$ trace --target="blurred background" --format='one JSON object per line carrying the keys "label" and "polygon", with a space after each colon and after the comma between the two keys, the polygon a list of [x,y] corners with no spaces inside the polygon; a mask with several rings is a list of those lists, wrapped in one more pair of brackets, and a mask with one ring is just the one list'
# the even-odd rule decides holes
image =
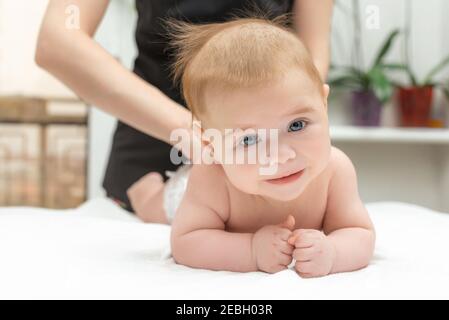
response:
{"label": "blurred background", "polygon": [[[380,201],[398,201],[418,204],[437,210],[449,212],[449,104],[447,94],[449,90],[449,44],[447,40],[449,0],[336,0],[335,4],[332,31],[332,66],[329,77],[332,94],[329,105],[332,143],[347,153],[356,165],[361,196],[365,202]],[[33,60],[39,26],[48,0],[0,0],[0,206],[34,206],[52,208],[73,208],[92,198],[105,196],[101,184],[116,120],[103,112],[80,101],[73,93],[37,66]],[[136,20],[134,0],[112,0],[96,35],[97,41],[130,69],[136,52],[133,36]]]}

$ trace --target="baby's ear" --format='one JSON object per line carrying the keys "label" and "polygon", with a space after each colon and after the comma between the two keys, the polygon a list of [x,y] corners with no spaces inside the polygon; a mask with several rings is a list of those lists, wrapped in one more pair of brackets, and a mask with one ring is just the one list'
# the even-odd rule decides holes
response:
{"label": "baby's ear", "polygon": [[193,130],[194,139],[199,139],[196,141],[200,141],[203,147],[204,147],[210,144],[210,142],[204,134],[204,129],[202,126],[200,121],[198,120],[194,120],[192,124]]}
{"label": "baby's ear", "polygon": [[199,121],[193,121],[193,131],[194,139],[198,139],[195,141],[200,141],[201,143],[201,149],[199,155],[201,157],[201,162],[205,161],[207,162],[212,161],[210,162],[215,162],[213,145],[207,135],[204,134],[205,129],[201,126],[201,122]]}
{"label": "baby's ear", "polygon": [[323,90],[325,98],[327,99],[330,91],[330,88],[328,84],[323,84]]}
{"label": "baby's ear", "polygon": [[328,84],[323,84],[323,97],[325,104],[326,109],[327,107],[327,103],[330,91],[330,88]]}
{"label": "baby's ear", "polygon": [[194,139],[198,139],[201,141],[202,141],[203,127],[202,129],[201,123],[200,121],[195,118],[194,118],[192,122],[192,126],[193,136]]}

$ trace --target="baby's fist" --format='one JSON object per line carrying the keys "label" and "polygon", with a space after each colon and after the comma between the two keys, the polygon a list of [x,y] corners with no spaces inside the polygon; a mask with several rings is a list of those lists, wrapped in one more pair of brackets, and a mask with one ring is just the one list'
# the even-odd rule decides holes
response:
{"label": "baby's fist", "polygon": [[269,273],[275,273],[286,269],[292,260],[292,254],[294,247],[286,241],[292,236],[292,231],[295,225],[295,221],[294,217],[290,215],[283,223],[276,225],[270,225],[263,227],[256,232],[253,236],[252,246],[253,256],[255,264],[259,270]]}
{"label": "baby's fist", "polygon": [[318,277],[328,275],[331,271],[334,261],[336,253],[335,248],[331,241],[323,232],[312,229],[296,229],[288,240],[287,242],[295,247],[292,257],[296,260],[295,269],[301,277],[305,278]]}

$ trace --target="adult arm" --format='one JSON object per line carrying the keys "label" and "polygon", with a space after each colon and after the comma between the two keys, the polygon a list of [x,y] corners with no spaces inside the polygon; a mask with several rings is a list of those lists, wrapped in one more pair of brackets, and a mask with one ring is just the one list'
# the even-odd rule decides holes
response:
{"label": "adult arm", "polygon": [[[37,45],[35,59],[38,65],[45,69],[69,87],[82,99],[147,134],[169,143],[170,133],[175,128],[190,128],[191,118],[190,112],[166,96],[157,88],[147,83],[121,65],[117,60],[92,39],[109,3],[109,0],[50,0],[42,24]],[[66,21],[70,18],[66,11],[69,6],[76,6],[79,10],[80,23],[79,28],[67,28]]]}
{"label": "adult arm", "polygon": [[296,0],[293,7],[294,21],[294,26],[298,35],[307,47],[320,74],[324,81],[326,79],[329,67],[330,53],[330,41],[333,0]]}

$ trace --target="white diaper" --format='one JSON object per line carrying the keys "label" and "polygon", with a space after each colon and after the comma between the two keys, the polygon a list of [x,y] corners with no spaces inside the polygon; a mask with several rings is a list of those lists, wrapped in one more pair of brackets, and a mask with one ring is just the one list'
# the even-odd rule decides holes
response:
{"label": "white diaper", "polygon": [[166,171],[166,174],[169,178],[165,184],[164,189],[164,195],[163,204],[169,223],[171,224],[174,218],[176,212],[180,204],[185,192],[187,185],[189,175],[192,165],[187,164],[182,166],[175,172],[171,171]]}

